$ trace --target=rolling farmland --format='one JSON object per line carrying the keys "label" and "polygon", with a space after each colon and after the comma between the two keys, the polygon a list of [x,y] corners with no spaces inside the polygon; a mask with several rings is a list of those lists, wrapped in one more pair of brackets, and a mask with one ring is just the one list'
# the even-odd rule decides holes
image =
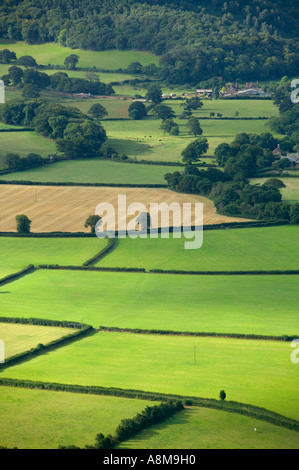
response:
{"label": "rolling farmland", "polygon": [[[30,170],[3,175],[1,178],[6,181],[30,181],[40,183],[62,183],[66,182],[75,183],[102,184],[165,184],[164,175],[170,171],[180,171],[183,167],[134,164],[116,162],[99,159],[87,159],[89,160],[64,161]],[[138,148],[138,144],[128,144],[132,152],[134,148]]]}
{"label": "rolling farmland", "polygon": [[[119,448],[124,449],[232,449],[242,449],[244,445],[249,449],[289,449],[298,447],[298,437],[293,431],[287,430],[258,420],[221,411],[193,407],[188,409],[184,413],[169,419],[162,424],[150,428],[144,431],[137,436],[121,444]],[[225,427],[226,433],[222,432]],[[257,428],[257,432],[253,431]]]}
{"label": "rolling farmland", "polygon": [[[90,272],[54,270],[39,270],[16,281],[0,288],[0,292],[7,292],[1,296],[1,303],[7,317],[20,316],[18,305],[22,305],[22,316],[54,320],[82,321],[97,328],[101,325],[112,327],[202,332],[271,335],[298,335],[299,331],[297,308],[298,275],[193,275],[185,275],[112,272]],[[282,290],[286,293],[288,301],[281,295]]]}
{"label": "rolling farmland", "polygon": [[[271,341],[258,341],[221,338],[198,338],[116,333],[99,333],[72,344],[56,350],[47,356],[40,356],[20,365],[11,367],[0,375],[6,377],[58,383],[101,386],[169,393],[174,393],[185,396],[197,396],[217,398],[219,392],[224,386],[230,399],[262,407],[295,419],[299,418],[297,402],[297,370],[289,359],[290,348],[288,343]],[[194,364],[194,345],[197,349],[197,362]],[[286,393],[289,400],[283,400]]]}
{"label": "rolling farmland", "polygon": [[0,335],[5,344],[5,359],[28,350],[34,347],[39,343],[45,344],[74,332],[74,330],[70,328],[49,327],[36,325],[27,325],[7,323],[0,323]]}
{"label": "rolling farmland", "polygon": [[[174,202],[185,203],[204,203],[204,224],[214,224],[247,220],[217,215],[213,202],[200,196],[179,194],[166,189],[138,188],[114,188],[72,187],[0,185],[0,208],[1,214],[0,231],[16,231],[15,216],[19,214],[26,214],[32,221],[32,231],[37,232],[63,231],[68,232],[85,232],[90,230],[84,228],[85,221],[89,215],[94,214],[97,205],[101,203],[112,203],[117,209],[118,195],[126,195],[128,205],[137,202],[145,204],[165,202],[169,204]],[[130,215],[127,220],[131,220]],[[118,213],[116,209],[116,217]]]}
{"label": "rolling farmland", "polygon": [[[82,446],[94,444],[95,436],[99,433],[113,433],[121,419],[127,419],[131,418],[151,403],[139,400],[103,396],[85,395],[64,392],[32,390],[27,390],[8,387],[0,387],[1,411],[1,416],[6,424],[5,435],[1,435],[1,444],[12,448],[17,440],[19,449],[34,449],[38,448],[45,449],[56,449],[61,445],[66,446],[73,445]],[[32,414],[34,414],[34,426],[32,426]],[[81,420],[83,414],[85,419]]]}
{"label": "rolling farmland", "polygon": [[87,260],[101,251],[106,245],[106,240],[95,238],[74,238],[70,239],[60,238],[38,238],[32,239],[28,238],[6,237],[0,237],[0,279],[6,275],[17,272],[31,264],[37,266],[42,264],[81,265]]}
{"label": "rolling farmland", "polygon": [[[235,271],[274,270],[299,269],[299,256],[296,249],[299,232],[298,226],[283,226],[279,227],[270,227],[218,230],[208,230],[203,232],[203,247],[199,250],[184,250],[184,238],[176,239],[172,236],[168,239],[159,237],[159,239],[134,239],[129,238],[117,240],[116,248],[107,256],[96,264],[96,266],[119,267],[130,267],[152,269],[194,271]],[[249,251],[252,256],[247,256]]]}
{"label": "rolling farmland", "polygon": [[[74,107],[87,114],[92,104],[102,104],[109,114],[100,121],[107,133],[107,142],[120,156],[70,159],[0,176],[0,315],[13,320],[34,318],[39,325],[0,322],[0,338],[6,345],[6,358],[77,331],[71,328],[40,326],[48,320],[92,325],[87,335],[51,349],[38,351],[16,364],[0,366],[0,418],[6,432],[0,432],[0,447],[27,449],[94,445],[97,433],[113,434],[122,419],[131,419],[146,407],[155,405],[177,394],[184,404],[184,410],[159,424],[149,427],[127,441],[117,443],[117,449],[135,449],[298,448],[299,411],[298,406],[298,364],[291,361],[292,339],[299,337],[298,302],[299,268],[298,243],[298,224],[271,218],[272,226],[251,227],[251,219],[218,214],[214,203],[221,192],[221,181],[209,197],[179,192],[155,186],[166,185],[165,173],[184,172],[181,151],[196,138],[188,133],[187,120],[181,118],[183,99],[162,100],[175,111],[174,120],[180,127],[179,135],[171,135],[161,130],[161,120],[154,117],[150,101],[146,119],[132,120],[127,113],[133,97],[144,98],[150,82],[160,83],[156,75],[150,76],[127,74],[125,69],[133,62],[159,65],[159,56],[136,50],[81,50],[63,46],[58,43],[34,44],[0,40],[0,47],[34,57],[42,68],[37,69],[50,75],[64,70],[73,78],[86,78],[91,72],[104,83],[131,81],[113,86],[116,96],[84,98],[46,88],[40,90],[42,99],[48,103]],[[126,195],[128,205],[139,202],[149,211],[150,203],[203,203],[204,226],[203,244],[199,250],[184,250],[185,238],[117,238],[113,243],[86,235],[91,229],[83,227],[88,216],[95,214],[98,203],[110,203],[115,209],[116,231],[121,223],[135,220],[135,215],[117,214],[118,195]],[[269,118],[279,117],[279,110],[272,100],[247,100],[203,99],[203,108],[192,110],[209,142],[208,154],[198,155],[203,170],[208,163],[218,169],[213,153],[220,143],[231,143],[237,134],[270,133]],[[58,152],[55,141],[33,131],[7,132],[14,127],[1,122],[0,135],[0,171],[7,153],[49,155]],[[299,201],[298,178],[279,176],[287,186],[281,190],[283,201],[293,204]],[[161,83],[163,93],[194,93],[196,86]],[[17,234],[15,216],[25,214],[32,222],[30,234]],[[21,87],[7,86],[6,101],[24,101]],[[65,70],[64,61],[71,54],[79,54],[78,70]],[[239,195],[247,179],[234,174],[229,183]],[[3,277],[24,270],[30,264],[36,268],[8,280]],[[169,219],[158,226],[181,225],[182,221]],[[0,76],[8,73],[11,64],[0,64]],[[263,184],[268,178],[249,178],[252,184]],[[222,403],[219,390],[225,390],[227,397]],[[174,271],[182,273],[155,273],[150,270]],[[240,222],[243,228],[228,225]],[[131,163],[123,163],[126,155]],[[100,259],[94,257],[105,250]]]}

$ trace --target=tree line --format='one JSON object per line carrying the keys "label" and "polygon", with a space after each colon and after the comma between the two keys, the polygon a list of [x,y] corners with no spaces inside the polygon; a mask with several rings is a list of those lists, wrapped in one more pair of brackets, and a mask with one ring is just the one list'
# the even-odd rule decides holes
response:
{"label": "tree line", "polygon": [[[111,84],[106,84],[101,82],[96,74],[90,73],[89,79],[73,77],[69,77],[66,72],[59,72],[49,75],[36,69],[37,64],[34,58],[30,56],[24,56],[17,60],[14,52],[5,49],[0,51],[0,63],[4,63],[13,64],[8,68],[8,73],[2,76],[1,78],[6,86],[16,86],[22,89],[22,93],[25,98],[36,98],[40,96],[40,90],[48,88],[56,91],[73,94],[84,93],[94,95],[111,95],[115,93]],[[26,67],[25,71],[21,66]]]}
{"label": "tree line", "polygon": [[[169,400],[158,405],[152,406],[147,406],[142,412],[137,414],[133,419],[123,419],[117,428],[113,437],[111,434],[105,435],[102,433],[97,434],[94,446],[86,446],[85,449],[113,449],[122,442],[134,436],[149,427],[159,423],[167,419],[185,408],[181,400]],[[78,447],[72,445],[70,446],[60,446],[59,449],[78,449]]]}
{"label": "tree line", "polygon": [[271,178],[262,185],[249,183],[249,179],[255,176],[262,170],[271,166],[274,161],[272,151],[277,144],[277,140],[269,133],[259,135],[242,133],[237,135],[231,145],[222,143],[216,148],[215,153],[218,163],[225,171],[213,168],[201,170],[191,163],[197,161],[201,154],[203,141],[198,139],[190,144],[182,153],[187,164],[184,172],[166,173],[165,178],[170,189],[181,192],[188,193],[200,194],[213,200],[219,213],[231,216],[250,218],[276,220],[286,220],[296,224],[299,224],[299,204],[290,204],[283,202],[280,188],[285,185],[276,178]]}
{"label": "tree line", "polygon": [[[161,56],[158,70],[154,71],[158,79],[171,83],[186,83],[195,84],[207,79],[220,76],[229,81],[239,78],[246,81],[279,78],[284,75],[295,76],[298,70],[298,45],[296,41],[297,29],[297,8],[291,0],[271,2],[267,0],[241,2],[218,0],[203,0],[194,2],[177,0],[124,0],[119,4],[112,0],[104,0],[100,2],[93,0],[49,0],[45,2],[38,0],[11,0],[0,7],[0,37],[17,41],[22,40],[30,44],[53,42],[72,48],[99,50],[119,49],[124,50],[145,50]],[[151,74],[154,68],[146,70]]]}
{"label": "tree line", "polygon": [[[101,149],[107,138],[105,130],[100,123],[95,121],[90,117],[84,114],[75,107],[66,107],[59,104],[45,102],[39,98],[35,100],[17,101],[11,101],[2,105],[0,113],[0,120],[6,124],[11,125],[21,126],[34,129],[38,133],[46,137],[56,140],[57,150],[63,153],[68,158],[85,158],[97,155],[101,155]],[[20,161],[16,156],[15,161]],[[41,161],[36,157],[36,161]],[[26,161],[29,161],[28,156]]]}

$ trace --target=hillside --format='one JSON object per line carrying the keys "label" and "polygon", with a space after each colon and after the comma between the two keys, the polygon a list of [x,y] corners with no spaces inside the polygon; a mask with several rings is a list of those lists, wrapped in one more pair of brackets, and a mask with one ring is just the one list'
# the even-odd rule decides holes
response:
{"label": "hillside", "polygon": [[235,1],[214,0],[210,2],[206,0],[189,1],[173,0],[123,0],[119,2],[112,0],[74,0],[70,1],[52,0],[45,2],[41,0],[12,0],[0,8],[0,38],[12,40],[23,40],[30,44],[49,42],[57,42],[67,47],[94,50],[125,49],[146,50],[160,56],[160,67],[150,66],[144,71],[150,76],[173,83],[189,83],[196,84],[213,77],[221,76],[226,80],[263,80],[279,78],[285,75],[295,76],[299,68],[298,51],[299,47],[296,43],[298,13],[292,0],[276,1],[275,5],[267,0]]}

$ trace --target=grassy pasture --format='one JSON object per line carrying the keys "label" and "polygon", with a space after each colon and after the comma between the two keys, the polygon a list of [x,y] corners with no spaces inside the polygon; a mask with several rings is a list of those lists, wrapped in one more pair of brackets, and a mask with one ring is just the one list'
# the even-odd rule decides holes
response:
{"label": "grassy pasture", "polygon": [[106,246],[107,241],[96,238],[47,238],[12,238],[0,237],[0,278],[10,273],[16,272],[26,267],[30,264],[37,266],[41,264],[80,265],[100,251]]}
{"label": "grassy pasture", "polygon": [[182,171],[182,167],[150,165],[135,164],[130,164],[101,160],[103,159],[91,159],[87,160],[83,160],[65,161],[21,172],[16,172],[1,176],[1,179],[8,181],[16,181],[51,182],[94,183],[117,184],[166,184],[164,176],[167,172]]}
{"label": "grassy pasture", "polygon": [[[128,119],[128,109],[131,103],[131,101],[116,98],[110,99],[111,98],[99,99],[94,98],[90,99],[86,99],[70,98],[60,103],[68,106],[74,106],[78,108],[83,113],[87,114],[91,106],[98,103],[105,107],[108,113],[107,119]],[[105,118],[102,123],[104,127],[106,126]]]}
{"label": "grassy pasture", "polygon": [[[268,117],[266,118],[278,116],[279,112],[277,106],[274,105],[272,100],[261,100],[257,99],[253,100],[225,100],[227,99],[210,100],[204,99],[202,108],[193,112],[193,115],[199,118],[202,117],[210,117],[210,113],[214,112],[216,117],[219,112],[225,117],[235,117],[235,113],[238,112],[240,118],[250,117],[251,118]],[[183,107],[181,105],[186,101],[182,100],[165,100],[162,104],[166,104],[174,109],[176,115],[180,115],[183,111]]]}
{"label": "grassy pasture", "polygon": [[192,407],[174,416],[160,424],[149,428],[143,431],[135,437],[121,444],[119,448],[124,449],[298,449],[298,433],[261,421],[231,413],[210,409]]}
{"label": "grassy pasture", "polygon": [[19,316],[21,306],[22,316],[62,320],[81,321],[96,327],[100,325],[130,328],[229,333],[276,335],[295,335],[299,333],[298,312],[298,275],[272,276],[259,275],[203,276],[154,274],[94,272],[54,271],[41,270],[0,288],[1,304],[6,316]]}
{"label": "grassy pasture", "polygon": [[105,434],[113,434],[122,419],[132,418],[139,412],[152,403],[145,401],[112,397],[79,394],[66,392],[30,390],[7,387],[0,387],[1,414],[2,431],[0,435],[0,444],[9,448],[16,446],[21,449],[54,449],[61,445],[67,446],[74,445],[82,448],[86,445],[93,445],[97,434],[101,432]]}
{"label": "grassy pasture", "polygon": [[8,125],[1,123],[0,124],[0,130],[18,129],[22,128],[20,126]]}
{"label": "grassy pasture", "polygon": [[12,356],[28,350],[38,345],[39,343],[46,344],[61,337],[75,332],[75,330],[70,328],[50,327],[46,326],[18,324],[0,323],[0,338],[5,344],[5,357],[6,359]]}
{"label": "grassy pasture", "polygon": [[297,247],[297,241],[299,237],[299,226],[282,226],[278,227],[238,229],[208,231],[204,231],[203,247],[198,250],[184,250],[185,238],[177,239],[172,237],[168,239],[154,239],[150,238],[144,239],[139,238],[134,240],[130,238],[118,239],[118,247],[101,261],[98,265],[113,267],[121,266],[126,267],[141,267],[146,269],[199,270],[205,271],[256,270],[276,270],[299,269],[299,257]]}
{"label": "grassy pasture", "polygon": [[[295,419],[299,419],[298,400],[298,379],[297,366],[290,361],[291,348],[289,343],[269,341],[258,341],[223,338],[198,338],[150,335],[142,335],[118,333],[99,333],[56,350],[45,356],[39,356],[31,360],[4,370],[0,375],[4,377],[61,383],[108,386],[158,392],[214,398],[218,398],[219,391],[223,389],[227,392],[227,400],[237,401],[262,407]],[[194,346],[197,352],[196,365],[194,361]]]}
{"label": "grassy pasture", "polygon": [[115,70],[121,68],[126,68],[131,62],[139,62],[143,65],[148,65],[152,63],[158,64],[159,58],[151,53],[139,51],[121,51],[117,50],[97,51],[93,51],[67,48],[55,43],[50,43],[30,45],[20,41],[15,42],[11,42],[4,40],[0,40],[0,49],[8,49],[15,52],[18,57],[25,55],[30,55],[34,57],[39,65],[64,65],[64,61],[66,57],[72,54],[78,54],[80,59],[77,67],[88,68],[93,68],[94,66],[100,69],[111,70]]}
{"label": "grassy pasture", "polygon": [[[94,72],[102,83],[121,82],[128,80],[133,80],[138,77],[129,74],[121,73],[112,73],[98,72]],[[63,70],[51,69],[43,68],[41,71],[49,75],[52,75],[59,72],[66,72],[69,77],[74,78],[81,78],[85,79],[88,78],[88,71],[80,70]],[[0,67],[0,74],[1,72],[1,65]]]}
{"label": "grassy pasture", "polygon": [[16,153],[21,156],[25,156],[31,153],[36,153],[42,156],[46,156],[52,153],[56,153],[56,145],[53,141],[35,133],[36,132],[0,132],[0,169],[4,169],[4,159],[7,153]]}
{"label": "grassy pasture", "polygon": [[[139,159],[144,159],[158,161],[182,161],[181,152],[195,137],[188,134],[186,126],[187,121],[176,119],[176,121],[180,127],[180,136],[173,136],[166,134],[160,129],[161,121],[150,117],[144,120],[138,121],[127,120],[125,121],[105,121],[104,126],[107,132],[108,137],[119,153],[125,153],[124,141],[142,144],[142,147],[132,155]],[[205,120],[200,122],[203,132],[203,136],[208,138],[209,146],[208,155],[214,155],[215,148],[222,142],[231,143],[237,133],[245,132],[250,133],[258,133],[267,132],[268,129],[266,125],[267,121],[253,120],[245,121]]]}
{"label": "grassy pasture", "polygon": [[[277,178],[282,181],[283,181],[287,188],[283,188],[280,190],[284,201],[290,203],[295,203],[299,202],[299,178],[293,178],[287,177],[283,178],[278,176]],[[253,184],[259,184],[261,185],[271,177],[269,175],[269,178],[260,178],[252,179],[251,182]]]}

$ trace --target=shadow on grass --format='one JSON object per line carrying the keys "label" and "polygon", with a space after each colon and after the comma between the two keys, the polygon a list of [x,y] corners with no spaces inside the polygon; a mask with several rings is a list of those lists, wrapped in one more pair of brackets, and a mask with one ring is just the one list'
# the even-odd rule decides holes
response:
{"label": "shadow on grass", "polygon": [[[74,336],[69,337],[69,335],[61,335],[66,336],[66,340],[53,345],[49,344],[49,345],[46,344],[43,348],[36,350],[33,352],[28,351],[24,352],[25,356],[17,357],[12,361],[1,364],[0,370],[0,374],[7,369],[16,365],[30,361],[40,356],[48,356],[51,352],[69,345],[91,336],[98,334],[96,330],[93,329],[88,331],[84,335],[80,336]],[[63,327],[62,330],[63,332]]]}
{"label": "shadow on grass", "polygon": [[[135,448],[136,444],[140,443],[141,444],[146,440],[158,438],[166,430],[173,426],[186,425],[192,417],[192,409],[184,409],[162,423],[154,425],[148,428],[137,435],[126,441],[116,448],[120,449]],[[180,442],[178,442],[178,448],[180,448]]]}
{"label": "shadow on grass", "polygon": [[152,148],[151,148],[149,143],[144,143],[136,141],[132,141],[129,137],[128,140],[122,139],[109,139],[108,143],[121,155],[121,154],[125,154],[129,156],[134,156],[140,154],[148,153],[151,152]]}

